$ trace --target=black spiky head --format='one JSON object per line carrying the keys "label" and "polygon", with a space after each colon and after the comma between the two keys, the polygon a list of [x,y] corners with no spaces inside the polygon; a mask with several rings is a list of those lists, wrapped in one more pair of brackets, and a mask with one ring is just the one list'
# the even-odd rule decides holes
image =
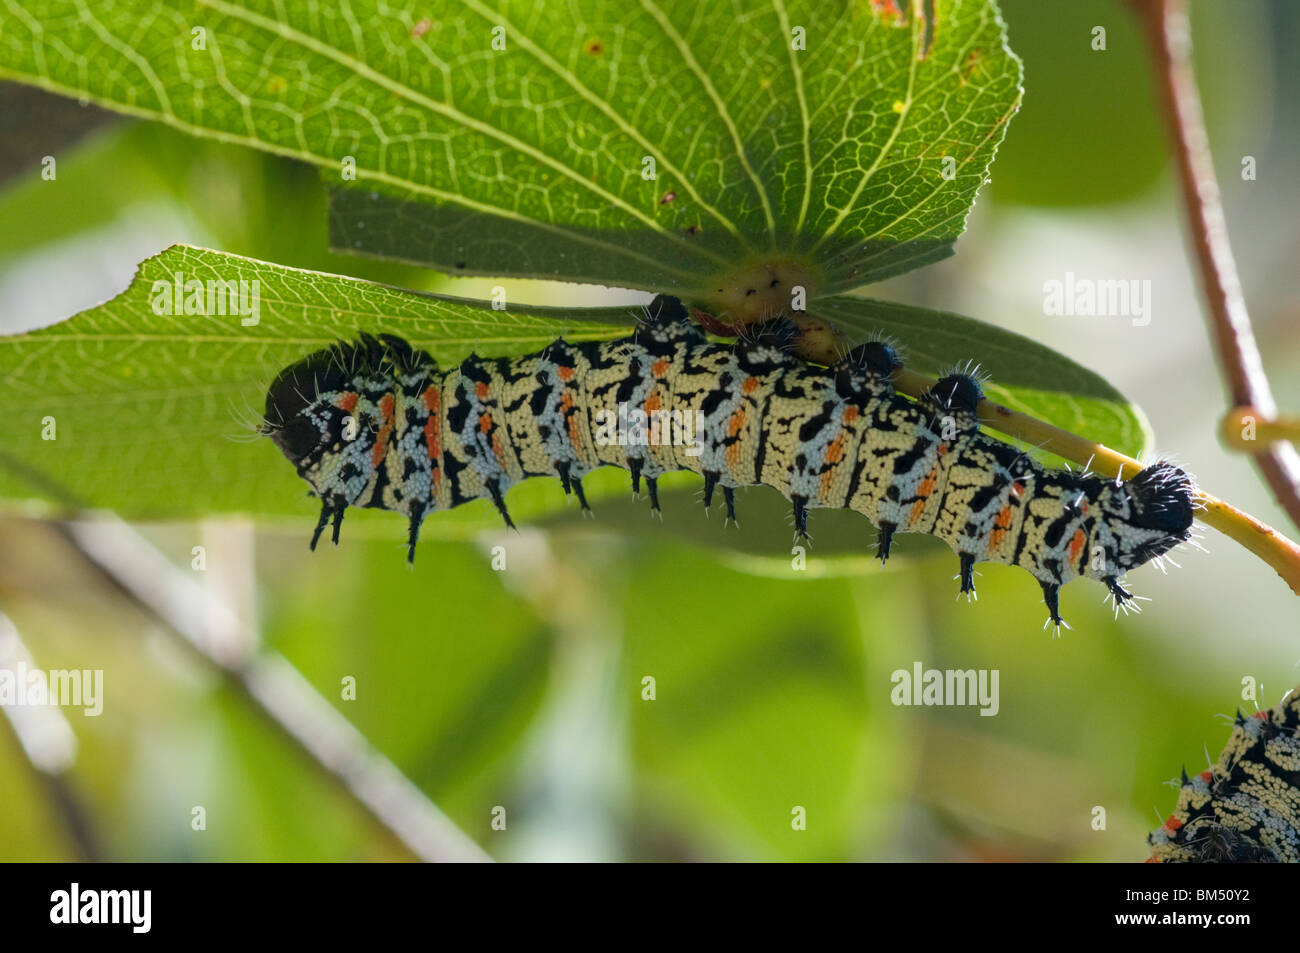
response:
{"label": "black spiky head", "polygon": [[1160,462],[1146,468],[1126,482],[1108,481],[1096,491],[1086,494],[1096,502],[1093,543],[1102,545],[1107,555],[1104,566],[1090,562],[1088,574],[1102,579],[1117,575],[1157,558],[1191,537],[1194,506],[1194,484],[1186,473],[1171,464]]}
{"label": "black spiky head", "polygon": [[1248,834],[1209,820],[1193,829],[1185,839],[1187,846],[1195,852],[1198,861],[1204,863],[1278,863],[1277,856]]}
{"label": "black spiky head", "polygon": [[320,394],[341,391],[347,388],[359,358],[357,345],[342,343],[314,353],[282,370],[269,387],[266,399],[264,431],[291,462],[298,464],[315,450],[322,437],[321,429],[303,412],[318,402]]}
{"label": "black spiky head", "polygon": [[[397,336],[362,334],[355,341],[341,342],[315,352],[283,369],[271,383],[266,396],[263,431],[302,474],[333,447],[353,439],[359,431],[375,429],[363,410],[370,406],[364,399],[367,392],[391,390],[393,377],[433,366],[430,359]],[[344,421],[350,416],[357,418],[352,427],[345,429]]]}
{"label": "black spiky head", "polygon": [[1135,524],[1147,529],[1163,531],[1180,542],[1188,538],[1194,511],[1194,483],[1183,470],[1166,462],[1159,462],[1144,469],[1125,484],[1133,505],[1132,519]]}

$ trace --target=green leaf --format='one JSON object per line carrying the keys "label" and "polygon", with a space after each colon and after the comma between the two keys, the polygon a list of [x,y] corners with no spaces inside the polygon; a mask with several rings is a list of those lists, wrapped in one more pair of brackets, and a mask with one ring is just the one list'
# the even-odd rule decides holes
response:
{"label": "green leaf", "polygon": [[[503,356],[537,351],[561,335],[574,342],[627,335],[636,309],[490,308],[343,277],[293,269],[188,246],[177,246],[141,264],[138,275],[122,295],[65,322],[19,336],[0,337],[0,378],[18,401],[0,420],[0,499],[41,499],[114,509],[126,517],[177,517],[229,512],[309,518],[314,510],[304,485],[270,442],[254,436],[268,385],[278,371],[314,350],[363,331],[395,333],[430,352],[443,367],[453,366],[473,350]],[[1131,452],[1141,449],[1141,419],[1103,380],[1040,345],[963,317],[842,296],[818,303],[826,316],[864,336],[878,330],[894,336],[918,369],[930,371],[974,357],[985,362],[1002,384],[993,392],[1000,400]],[[183,281],[258,281],[257,324],[245,326],[241,314],[159,315],[153,310],[163,287],[173,288],[178,276]],[[529,480],[510,491],[511,510],[523,521],[565,506],[556,480]],[[429,532],[460,535],[499,525],[485,500],[429,521]],[[592,476],[590,495],[626,490],[627,475],[611,469]],[[721,520],[710,525],[686,517],[677,530],[716,544]],[[395,532],[389,514],[361,511],[359,524],[380,533]],[[841,535],[843,551],[860,553],[864,526],[858,521]],[[772,552],[767,536],[755,536],[748,551]],[[698,479],[683,473],[675,486],[695,489]],[[626,523],[645,525],[644,514],[634,514]]]}
{"label": "green leaf", "polygon": [[1132,456],[1139,456],[1151,444],[1151,431],[1143,414],[1103,378],[1060,353],[1019,334],[952,313],[853,296],[837,296],[815,302],[815,313],[849,332],[854,341],[881,332],[901,345],[903,361],[911,369],[937,376],[969,361],[978,363],[982,372],[992,376],[985,393],[997,402]]}
{"label": "green leaf", "polygon": [[[428,291],[448,280],[434,272],[380,260],[344,259],[327,251],[319,233],[328,210],[315,169],[290,160],[214,141],[196,140],[160,123],[124,121],[106,127],[70,151],[57,153],[57,182],[46,181],[32,168],[0,189],[0,222],[22,223],[22,227],[0,230],[0,268],[47,246],[77,238],[111,241],[112,230],[126,220],[152,220],[172,207],[189,232],[207,236],[201,243],[239,254],[288,265],[341,273]],[[0,326],[33,327],[31,314],[8,313],[0,317]],[[41,102],[61,100],[29,88],[0,83],[0,88],[22,91]]]}
{"label": "green leaf", "polygon": [[[432,297],[359,280],[288,268],[189,246],[176,246],[144,262],[128,289],[116,298],[64,322],[26,334],[0,338],[0,377],[7,393],[22,395],[21,407],[0,421],[0,498],[58,500],[113,509],[129,517],[175,516],[219,512],[298,514],[306,512],[305,487],[269,441],[252,438],[270,382],[279,370],[310,352],[363,331],[400,334],[444,364],[458,361],[476,347],[497,355],[537,350],[561,334],[574,341],[624,335],[633,316],[628,309],[564,312],[539,307],[497,312],[462,300]],[[158,315],[153,308],[155,281],[171,285],[179,274],[182,281],[259,281],[257,324],[245,327],[242,315]]]}
{"label": "green leaf", "polygon": [[10,8],[0,40],[0,74],[185,129],[320,164],[335,183],[332,231],[340,247],[431,264],[448,271],[583,280],[702,296],[748,279],[747,269],[781,263],[814,293],[846,289],[948,256],[1020,96],[1020,69],[991,0],[699,4],[696,0],[573,0],[563,13],[528,0],[439,5],[430,16],[368,0],[338,6],[280,0],[85,3],[48,0]]}

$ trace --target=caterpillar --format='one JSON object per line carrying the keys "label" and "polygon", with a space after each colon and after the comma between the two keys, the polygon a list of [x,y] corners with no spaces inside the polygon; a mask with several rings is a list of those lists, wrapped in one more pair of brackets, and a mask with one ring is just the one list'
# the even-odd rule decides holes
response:
{"label": "caterpillar", "polygon": [[1153,853],[1147,862],[1300,862],[1300,688],[1291,691],[1277,707],[1245,716],[1237,711],[1232,732],[1216,765],[1191,778],[1182,770],[1180,793],[1174,813],[1147,838]]}
{"label": "caterpillar", "polygon": [[[652,512],[660,512],[656,480],[665,472],[685,469],[702,475],[706,508],[720,488],[729,521],[735,519],[735,488],[765,483],[791,500],[796,533],[806,539],[810,508],[848,508],[863,514],[877,527],[878,557],[887,560],[896,533],[928,532],[946,541],[959,556],[960,591],[972,599],[976,562],[991,561],[1024,567],[1041,583],[1049,625],[1060,628],[1059,587],[1079,575],[1100,580],[1118,609],[1136,608],[1123,575],[1189,538],[1193,515],[1192,482],[1180,468],[1159,461],[1121,482],[1082,472],[1046,469],[1024,452],[980,432],[976,411],[984,393],[971,373],[948,374],[916,402],[895,394],[889,378],[901,365],[894,348],[880,341],[856,346],[831,367],[808,363],[791,355],[793,324],[778,317],[741,342],[713,343],[693,324],[680,300],[661,295],[651,303],[640,326],[625,340],[568,344],[562,338],[538,353],[511,359],[468,358],[444,374],[427,354],[392,335],[368,335],[320,350],[279,372],[268,390],[263,428],[322,502],[311,549],[330,523],[335,544],[347,506],[375,507],[398,512],[409,521],[408,560],[413,560],[421,522],[431,513],[488,498],[512,528],[504,497],[510,485],[532,476],[555,476],[587,511],[582,478],[605,464],[628,469],[634,494],[645,480]],[[611,415],[669,420],[656,440],[654,427],[614,439]],[[693,443],[679,438],[694,421]]]}

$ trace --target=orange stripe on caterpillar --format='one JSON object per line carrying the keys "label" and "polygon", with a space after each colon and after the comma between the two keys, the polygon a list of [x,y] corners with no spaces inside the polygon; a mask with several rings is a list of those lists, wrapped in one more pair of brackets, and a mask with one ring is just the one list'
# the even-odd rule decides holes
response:
{"label": "orange stripe on caterpillar", "polygon": [[378,403],[382,424],[377,436],[372,452],[372,465],[376,468],[380,466],[387,451],[389,440],[394,428],[393,412],[394,408],[394,400],[392,394],[385,394]]}

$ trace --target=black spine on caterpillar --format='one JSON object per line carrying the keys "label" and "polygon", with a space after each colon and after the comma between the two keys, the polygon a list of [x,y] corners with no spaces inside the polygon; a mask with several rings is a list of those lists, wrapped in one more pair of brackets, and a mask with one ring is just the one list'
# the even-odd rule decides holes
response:
{"label": "black spine on caterpillar", "polygon": [[890,346],[877,342],[854,348],[832,368],[809,364],[791,356],[792,326],[779,318],[736,344],[711,343],[690,321],[680,300],[660,295],[647,309],[643,323],[627,339],[573,344],[560,340],[535,355],[491,361],[472,356],[444,374],[427,354],[392,336],[368,336],[314,353],[278,374],[267,393],[265,430],[323,502],[313,544],[332,519],[335,537],[347,506],[381,507],[402,513],[409,521],[410,558],[425,516],[476,499],[490,499],[510,526],[505,500],[510,485],[532,476],[552,475],[587,508],[582,478],[605,464],[629,469],[635,492],[644,482],[653,512],[659,512],[657,480],[665,472],[688,469],[704,477],[706,507],[720,489],[732,520],[735,488],[764,483],[791,500],[796,533],[806,535],[810,510],[843,507],[865,514],[877,527],[878,554],[885,560],[898,533],[927,532],[946,540],[959,556],[961,591],[974,596],[974,564],[987,560],[1024,567],[1041,582],[1051,624],[1060,625],[1058,589],[1078,575],[1105,583],[1119,608],[1134,598],[1123,586],[1123,575],[1189,538],[1193,512],[1191,480],[1170,463],[1155,463],[1123,482],[1044,468],[1026,454],[979,431],[980,383],[968,373],[948,374],[917,402],[895,394],[889,378],[900,362]]}

